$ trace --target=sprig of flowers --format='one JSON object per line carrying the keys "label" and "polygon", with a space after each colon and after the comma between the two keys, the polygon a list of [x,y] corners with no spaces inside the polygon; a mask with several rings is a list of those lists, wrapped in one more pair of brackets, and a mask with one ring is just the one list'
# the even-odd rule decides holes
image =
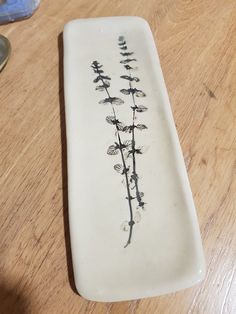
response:
{"label": "sprig of flowers", "polygon": [[121,158],[121,163],[114,165],[114,169],[119,173],[125,177],[125,182],[127,194],[126,198],[128,202],[130,218],[128,223],[129,229],[129,234],[127,242],[124,247],[127,247],[131,242],[133,227],[135,223],[133,216],[133,211],[132,202],[135,198],[131,193],[130,183],[132,178],[129,178],[130,167],[126,164],[126,160],[125,155],[129,155],[130,151],[131,142],[126,140],[127,141],[122,141],[121,136],[121,132],[125,132],[129,131],[129,126],[124,125],[118,118],[116,113],[115,106],[118,106],[124,104],[124,101],[120,98],[111,96],[109,91],[111,79],[110,77],[104,74],[103,67],[98,61],[93,61],[91,66],[93,70],[97,77],[92,82],[100,84],[96,86],[96,90],[106,93],[106,98],[99,101],[99,104],[103,104],[105,105],[110,104],[112,111],[112,115],[108,115],[106,118],[106,122],[115,127],[116,138],[117,140],[113,144],[109,146],[107,150],[107,154],[112,156],[115,155],[120,154]]}
{"label": "sprig of flowers", "polygon": [[140,79],[136,76],[131,73],[138,69],[131,64],[137,62],[137,59],[129,57],[134,54],[134,52],[128,51],[128,47],[124,36],[120,36],[118,39],[118,44],[122,58],[120,62],[124,67],[127,73],[121,76],[120,77],[128,82],[128,87],[119,91],[124,95],[131,96],[131,105],[130,107],[132,111],[132,125],[126,126],[126,130],[131,134],[131,147],[128,152],[128,156],[132,156],[132,173],[130,177],[130,182],[134,184],[135,191],[138,207],[144,209],[145,202],[143,201],[144,193],[140,191],[139,186],[139,176],[137,172],[137,164],[136,155],[139,155],[143,153],[142,148],[137,147],[135,137],[135,130],[142,131],[148,128],[145,124],[136,124],[137,114],[145,112],[149,109],[141,104],[137,105],[137,98],[141,98],[146,97],[146,94],[140,89],[135,86],[134,87],[135,83],[139,83]]}

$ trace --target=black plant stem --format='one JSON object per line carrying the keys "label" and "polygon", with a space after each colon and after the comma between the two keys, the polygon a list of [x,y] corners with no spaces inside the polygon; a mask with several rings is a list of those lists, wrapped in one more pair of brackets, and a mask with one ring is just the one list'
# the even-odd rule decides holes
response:
{"label": "black plant stem", "polygon": [[[127,242],[125,246],[123,247],[126,248],[131,242],[132,234],[134,222],[133,219],[133,214],[132,203],[131,201],[132,199],[130,191],[129,179],[128,176],[126,164],[122,147],[122,143],[118,127],[116,124],[117,135],[119,144],[119,148],[122,160],[122,162],[124,170],[126,184],[127,192],[128,198],[127,196],[128,201],[130,214],[129,229],[129,234]],[[116,121],[116,115],[115,110],[112,104],[112,102],[110,102],[114,116],[114,117]],[[108,98],[112,98],[111,97],[107,88],[106,86],[105,89],[105,90],[107,94]],[[103,79],[101,77],[101,81],[105,87],[105,83]]]}
{"label": "black plant stem", "polygon": [[[142,206],[142,197],[141,199],[138,183],[138,175],[136,171],[136,163],[135,150],[136,146],[135,139],[135,127],[136,109],[136,105],[135,98],[134,94],[132,94],[133,108],[133,114],[132,118],[133,122],[132,129],[132,150],[133,172],[132,170],[135,186],[136,194],[136,198],[138,202],[139,206],[143,207]],[[131,90],[132,89],[132,85],[130,80],[129,82],[129,86]],[[131,73],[129,69],[129,75],[131,79]]]}
{"label": "black plant stem", "polygon": [[[131,242],[132,234],[134,222],[133,219],[133,212],[131,200],[130,187],[128,179],[128,173],[127,175],[126,165],[122,148],[120,148],[121,155],[122,159],[123,166],[125,170],[124,173],[125,173],[125,177],[127,190],[129,206],[130,215],[129,228],[129,236],[126,245],[123,247],[126,248]],[[117,126],[116,126],[118,137],[119,145],[121,145],[121,141],[119,132]]]}

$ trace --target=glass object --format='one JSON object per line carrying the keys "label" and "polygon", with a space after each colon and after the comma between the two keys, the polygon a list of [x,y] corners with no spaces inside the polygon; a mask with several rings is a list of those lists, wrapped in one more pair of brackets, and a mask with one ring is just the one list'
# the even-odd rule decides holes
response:
{"label": "glass object", "polygon": [[0,24],[11,22],[22,19],[30,17],[34,12],[38,6],[40,1],[41,0],[0,0]]}
{"label": "glass object", "polygon": [[1,35],[0,36],[0,73],[6,64],[8,60],[10,54],[11,48],[11,47],[10,43],[7,38]]}

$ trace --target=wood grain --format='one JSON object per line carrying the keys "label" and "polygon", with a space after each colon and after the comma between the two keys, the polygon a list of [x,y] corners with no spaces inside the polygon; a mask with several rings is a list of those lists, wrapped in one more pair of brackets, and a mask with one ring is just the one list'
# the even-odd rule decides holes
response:
{"label": "wood grain", "polygon": [[[236,313],[236,178],[236,4],[234,0],[219,1],[215,0],[129,0],[59,0],[55,1],[43,0],[39,9],[31,19],[0,27],[0,32],[11,40],[12,55],[7,66],[0,75],[1,90],[0,95],[0,247],[0,313],[122,313],[149,313],[173,314],[192,313],[201,314]],[[114,15],[140,15],[149,21],[157,44],[164,74],[197,208],[207,264],[207,277],[201,284],[181,292],[160,297],[121,303],[98,303],[86,301],[74,293],[68,234],[66,175],[65,133],[62,70],[62,42],[59,36],[65,23],[72,19]]]}

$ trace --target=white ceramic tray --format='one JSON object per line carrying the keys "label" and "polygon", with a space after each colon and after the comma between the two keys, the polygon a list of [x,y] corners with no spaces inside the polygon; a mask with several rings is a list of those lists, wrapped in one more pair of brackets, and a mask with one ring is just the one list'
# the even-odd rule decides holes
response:
{"label": "white ceramic tray", "polygon": [[139,17],[112,17],[104,18],[74,20],[66,25],[64,31],[64,77],[67,135],[68,163],[69,219],[75,283],[79,293],[87,299],[99,301],[114,301],[127,300],[159,295],[176,291],[191,286],[204,278],[204,259],[196,214],[182,154],[154,41],[148,23]]}

